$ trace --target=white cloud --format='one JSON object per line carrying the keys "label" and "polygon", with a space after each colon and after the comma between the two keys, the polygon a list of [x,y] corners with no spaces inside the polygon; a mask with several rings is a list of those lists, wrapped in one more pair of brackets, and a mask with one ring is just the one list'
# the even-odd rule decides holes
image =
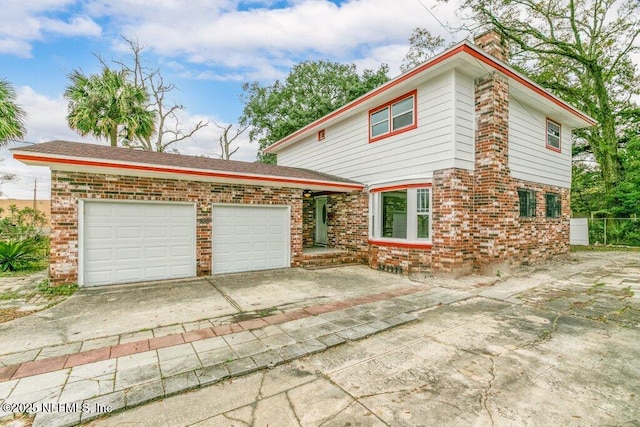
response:
{"label": "white cloud", "polygon": [[51,98],[35,92],[30,86],[22,86],[17,88],[17,103],[24,109],[27,114],[25,125],[27,130],[26,141],[35,142],[40,142],[58,139],[64,140],[81,141],[95,141],[95,138],[84,138],[68,127],[66,118],[67,112],[67,102],[61,95],[55,98]]}
{"label": "white cloud", "polygon": [[[395,64],[405,53],[391,52],[390,48],[407,43],[413,27],[424,26],[448,39],[452,38],[416,0],[351,0],[339,6],[327,0],[300,0],[288,2],[288,6],[275,9],[258,8],[247,10],[237,10],[238,3],[260,6],[272,2],[212,2],[204,0],[192,0],[186,8],[181,0],[154,1],[152,8],[146,0],[113,0],[92,2],[88,7],[92,14],[109,16],[121,24],[121,32],[128,37],[135,37],[157,53],[169,57],[181,56],[191,62],[220,68],[214,72],[196,77],[220,80],[235,80],[239,69],[247,81],[255,77],[264,82],[281,76],[283,70],[302,60],[318,58],[345,61],[371,61],[371,57],[384,52],[380,47],[387,46],[389,56],[381,57],[375,68],[382,62]],[[438,5],[435,11],[441,21],[457,22],[452,4]]]}
{"label": "white cloud", "polygon": [[39,199],[50,199],[50,170],[46,167],[38,167],[28,166],[23,163],[13,159],[7,147],[0,149],[0,174],[9,173],[15,175],[15,180],[2,184],[0,191],[2,194],[2,198],[29,199],[33,198],[34,185],[37,183],[37,188],[36,197]]}
{"label": "white cloud", "polygon": [[63,35],[68,37],[75,36],[82,36],[97,37],[101,35],[101,27],[91,19],[85,16],[74,16],[67,22],[59,20],[47,18],[41,18],[42,29],[47,32]]}
{"label": "white cloud", "polygon": [[57,17],[52,17],[55,13],[63,11],[74,5],[75,0],[41,0],[35,1],[13,0],[5,0],[0,10],[0,54],[10,54],[22,57],[31,57],[32,42],[45,40],[49,36],[82,36],[95,37],[100,36],[102,32],[100,26],[88,16],[74,14],[64,19]]}
{"label": "white cloud", "polygon": [[[25,141],[38,143],[53,140],[64,140],[106,144],[105,140],[99,141],[91,137],[82,137],[68,127],[66,119],[67,109],[67,101],[61,96],[51,98],[36,92],[29,86],[17,87],[17,101],[27,113],[25,124],[27,131]],[[17,174],[17,180],[4,184],[0,189],[3,198],[16,198],[29,199],[33,197],[33,185],[34,179],[38,179],[38,199],[49,199],[50,183],[50,174],[48,168],[28,166],[12,158],[8,148],[16,148],[28,146],[15,142],[6,147],[0,149],[0,174],[7,173]],[[214,125],[214,121],[221,125],[228,125],[218,117],[202,115],[192,115],[188,112],[182,111],[179,118],[185,128],[192,128],[200,121],[210,122],[209,126],[198,131],[190,141],[177,143],[175,147],[179,150],[181,154],[198,156],[205,155],[213,157],[220,152],[218,141],[220,129]],[[236,140],[234,146],[240,147],[231,159],[245,161],[256,161],[257,144],[250,144],[247,131]]]}
{"label": "white cloud", "polygon": [[[222,81],[253,80],[270,81],[281,76],[294,64],[306,59],[326,59],[350,62],[369,63],[374,69],[382,62],[390,63],[393,71],[400,54],[389,49],[406,43],[413,27],[422,26],[450,40],[452,38],[424,8],[429,6],[442,22],[460,22],[455,14],[456,0],[444,4],[422,0],[351,0],[338,5],[327,0],[293,0],[285,3],[268,0],[191,0],[187,3],[182,0],[48,0],[33,2],[9,0],[8,6],[0,10],[0,52],[29,57],[32,43],[49,35],[97,37],[104,33],[97,22],[103,20],[108,22],[106,37],[112,37],[114,50],[127,50],[119,35],[135,38],[161,56],[184,59],[216,70],[193,75],[197,79],[210,79]],[[388,55],[380,58],[386,46]],[[373,67],[372,57],[379,61]]]}

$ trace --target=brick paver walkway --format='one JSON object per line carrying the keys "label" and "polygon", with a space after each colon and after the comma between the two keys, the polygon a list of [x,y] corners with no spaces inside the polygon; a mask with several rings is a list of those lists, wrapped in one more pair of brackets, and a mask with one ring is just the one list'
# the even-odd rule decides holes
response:
{"label": "brick paver walkway", "polygon": [[[0,420],[14,412],[31,412],[36,414],[34,425],[61,426],[74,425],[97,417],[104,413],[122,409],[167,396],[305,356],[348,341],[359,339],[415,319],[415,312],[472,297],[471,293],[441,288],[405,287],[385,292],[243,321],[216,325],[206,320],[190,324],[190,330],[180,325],[132,334],[27,351],[0,357],[0,400],[15,407],[3,406],[0,412]],[[162,336],[154,335],[154,331],[167,333]]]}

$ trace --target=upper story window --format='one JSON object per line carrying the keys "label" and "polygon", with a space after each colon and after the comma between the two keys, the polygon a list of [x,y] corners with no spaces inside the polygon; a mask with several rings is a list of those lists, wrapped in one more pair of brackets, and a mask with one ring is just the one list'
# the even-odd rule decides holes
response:
{"label": "upper story window", "polygon": [[372,192],[371,204],[372,222],[371,237],[389,239],[390,241],[429,242],[431,238],[431,190],[426,183],[420,186],[412,185],[408,188],[391,188],[387,190],[376,191]]}
{"label": "upper story window", "polygon": [[417,97],[417,91],[415,90],[374,109],[369,111],[369,142],[371,142],[409,130],[414,129],[417,125],[416,113]]}
{"label": "upper story window", "polygon": [[560,124],[549,119],[547,119],[546,124],[546,147],[552,150],[560,152],[561,148],[561,126]]}

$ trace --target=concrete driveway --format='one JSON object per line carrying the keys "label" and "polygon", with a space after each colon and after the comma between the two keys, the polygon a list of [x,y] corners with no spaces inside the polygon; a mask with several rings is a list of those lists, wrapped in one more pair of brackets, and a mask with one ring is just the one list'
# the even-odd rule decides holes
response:
{"label": "concrete driveway", "polygon": [[[640,425],[640,252],[572,254],[570,260],[520,270],[515,276],[491,286],[485,286],[496,278],[468,278],[457,281],[423,277],[429,286],[460,290],[465,289],[472,297],[418,311],[418,320],[357,342],[350,342],[269,370],[264,370],[132,409],[91,423],[96,426],[127,425],[200,425],[204,426],[275,425],[454,425],[541,426]],[[393,283],[395,276],[385,276]]]}
{"label": "concrete driveway", "polygon": [[203,321],[221,324],[254,316],[281,312],[305,306],[310,306],[416,285],[404,277],[381,273],[364,266],[349,266],[341,268],[319,270],[287,269],[217,276],[187,280],[81,289],[65,302],[33,315],[0,324],[0,367],[9,354],[54,346],[68,346],[72,349],[76,343],[93,341],[91,347],[121,343],[176,332],[183,332],[198,328]]}

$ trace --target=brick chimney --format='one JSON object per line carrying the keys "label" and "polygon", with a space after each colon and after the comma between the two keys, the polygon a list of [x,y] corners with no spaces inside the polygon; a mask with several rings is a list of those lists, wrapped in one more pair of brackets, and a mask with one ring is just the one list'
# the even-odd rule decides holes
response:
{"label": "brick chimney", "polygon": [[488,30],[474,38],[474,44],[487,53],[504,62],[507,62],[509,55],[509,48],[507,42],[494,30]]}

